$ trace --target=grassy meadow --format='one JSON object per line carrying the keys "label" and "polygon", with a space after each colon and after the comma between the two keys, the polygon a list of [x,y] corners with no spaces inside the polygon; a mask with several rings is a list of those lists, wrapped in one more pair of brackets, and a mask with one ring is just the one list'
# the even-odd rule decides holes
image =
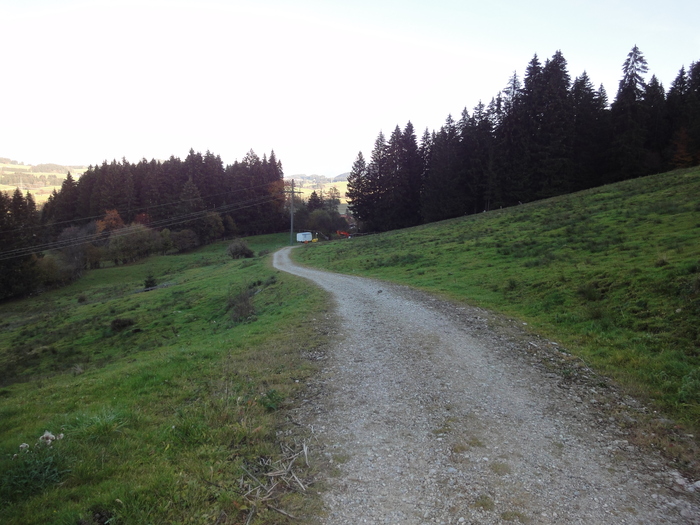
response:
{"label": "grassy meadow", "polygon": [[[301,516],[314,510],[314,496],[300,496],[313,473],[305,467],[303,436],[288,431],[283,408],[291,405],[316,367],[308,354],[325,342],[319,322],[327,305],[325,295],[305,281],[273,270],[268,252],[289,243],[289,234],[248,238],[256,258],[233,260],[226,253],[227,242],[211,245],[186,255],[155,256],[136,264],[91,271],[72,285],[27,299],[0,303],[0,522],[4,524],[37,523],[67,524],[140,523],[288,523],[287,514]],[[57,437],[51,447],[36,443],[47,430]],[[154,276],[159,288],[144,292],[144,281]]]}
{"label": "grassy meadow", "polygon": [[[0,161],[0,173],[9,174],[17,173],[21,174],[26,173],[37,176],[43,175],[47,177],[52,175],[57,177],[60,182],[56,185],[36,186],[31,184],[27,184],[25,179],[22,189],[23,193],[27,191],[32,194],[37,205],[42,205],[46,202],[53,191],[60,191],[62,182],[66,177],[65,173],[33,171],[33,166],[29,165],[2,163]],[[87,170],[85,166],[78,168],[67,168],[75,180]],[[6,184],[0,184],[0,191],[8,192],[12,194],[18,185]]]}
{"label": "grassy meadow", "polygon": [[[295,191],[299,191],[298,196],[307,202],[314,190],[318,195],[322,190],[324,194],[334,187],[340,192],[340,204],[338,208],[339,213],[344,214],[347,212],[347,201],[346,197],[347,187],[347,181],[330,181],[318,184],[313,183],[312,181],[306,180],[302,181],[295,179],[297,186],[295,186]],[[300,182],[301,182],[302,186],[298,186]]]}
{"label": "grassy meadow", "polygon": [[642,397],[698,435],[700,428],[700,169],[696,168],[632,180],[525,205],[397,231],[338,242],[308,245],[295,254],[300,262],[337,271],[375,277],[406,284],[499,312],[525,322],[530,330],[553,339],[634,394]]}

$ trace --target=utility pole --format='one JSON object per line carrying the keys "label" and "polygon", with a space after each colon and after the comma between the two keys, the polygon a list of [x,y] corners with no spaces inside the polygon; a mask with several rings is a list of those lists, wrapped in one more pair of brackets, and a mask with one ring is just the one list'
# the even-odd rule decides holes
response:
{"label": "utility pole", "polygon": [[302,192],[295,192],[294,185],[295,183],[293,178],[291,181],[291,191],[286,191],[283,193],[290,193],[290,209],[291,219],[290,224],[291,222],[290,231],[290,245],[294,245],[294,194]]}

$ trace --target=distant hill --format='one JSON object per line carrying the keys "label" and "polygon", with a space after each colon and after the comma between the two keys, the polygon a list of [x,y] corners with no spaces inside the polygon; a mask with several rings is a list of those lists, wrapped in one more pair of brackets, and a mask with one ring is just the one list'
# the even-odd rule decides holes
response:
{"label": "distant hill", "polygon": [[314,181],[318,183],[327,184],[331,182],[339,182],[346,181],[348,176],[351,172],[347,172],[341,174],[334,177],[329,177],[322,175],[317,175],[297,174],[289,176],[285,176],[285,179],[289,179],[309,181]]}
{"label": "distant hill", "polygon": [[69,171],[76,180],[87,170],[87,166],[66,166],[53,163],[48,163],[33,165],[27,165],[22,162],[8,158],[0,157],[0,191],[14,191],[18,186],[23,192],[28,191],[33,194],[37,204],[43,204],[54,189],[58,190]]}

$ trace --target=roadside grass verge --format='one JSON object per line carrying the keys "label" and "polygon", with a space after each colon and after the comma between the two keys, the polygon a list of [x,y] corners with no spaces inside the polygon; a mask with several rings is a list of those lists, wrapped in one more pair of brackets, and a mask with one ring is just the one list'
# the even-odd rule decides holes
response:
{"label": "roadside grass verge", "polygon": [[534,203],[388,233],[329,243],[313,243],[295,251],[296,258],[303,263],[341,272],[354,273],[407,284],[511,316],[529,324],[527,328],[555,340],[602,373],[623,384],[627,391],[645,398],[697,436],[700,431],[700,200],[700,169],[694,168],[619,183]]}
{"label": "roadside grass verge", "polygon": [[[0,304],[0,517],[1,523],[243,523],[253,513],[250,523],[286,523],[290,520],[280,510],[299,517],[317,511],[320,504],[309,492],[280,482],[274,490],[261,489],[255,479],[271,479],[264,475],[302,445],[304,437],[286,430],[283,408],[292,406],[316,366],[306,355],[326,343],[317,321],[327,306],[327,296],[305,281],[273,270],[266,256],[233,261],[226,253],[227,243],[218,243],[186,255],[152,257],[138,264],[92,271],[71,286],[28,299]],[[257,255],[288,244],[288,234],[245,239]],[[243,292],[250,305],[246,317],[232,315],[231,297]],[[50,447],[36,443],[45,430],[65,436]],[[314,473],[297,460],[296,472],[302,483],[311,482]],[[151,274],[159,287],[143,293],[144,281]],[[29,444],[27,452],[19,450],[21,443]],[[260,492],[270,500],[255,499]]]}

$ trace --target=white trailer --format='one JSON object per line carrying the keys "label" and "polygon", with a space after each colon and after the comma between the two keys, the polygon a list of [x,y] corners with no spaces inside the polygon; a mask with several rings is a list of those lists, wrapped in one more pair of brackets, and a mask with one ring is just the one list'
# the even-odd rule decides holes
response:
{"label": "white trailer", "polygon": [[297,233],[296,240],[303,243],[312,242],[313,238],[312,237],[312,233],[310,232],[300,232],[302,233]]}

